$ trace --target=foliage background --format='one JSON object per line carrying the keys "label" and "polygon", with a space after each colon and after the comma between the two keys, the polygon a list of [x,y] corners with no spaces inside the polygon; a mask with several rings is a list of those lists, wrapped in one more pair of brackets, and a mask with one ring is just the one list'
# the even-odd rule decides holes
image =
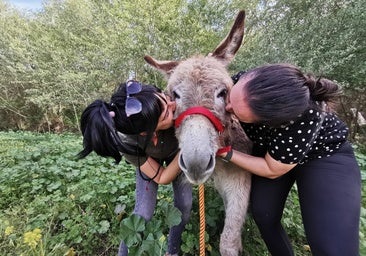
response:
{"label": "foliage background", "polygon": [[180,59],[196,54],[206,54],[213,50],[228,31],[239,9],[245,9],[247,14],[244,44],[230,68],[231,73],[266,63],[288,62],[298,65],[304,69],[337,81],[345,88],[345,95],[339,111],[351,128],[353,140],[360,134],[363,141],[365,131],[357,124],[357,120],[350,112],[350,108],[355,108],[357,112],[365,113],[366,35],[365,6],[361,0],[314,0],[249,0],[244,2],[239,0],[193,0],[152,1],[142,0],[131,1],[59,0],[48,0],[41,11],[35,13],[22,11],[13,8],[3,0],[0,0],[0,88],[1,92],[0,101],[0,129],[22,129],[42,131],[77,131],[81,111],[95,98],[108,99],[117,85],[132,76],[147,83],[153,83],[163,88],[165,84],[160,74],[144,63],[143,56],[148,54],[160,59]]}
{"label": "foliage background", "polygon": [[[169,1],[123,0],[97,1],[93,0],[46,0],[42,10],[34,12],[15,9],[4,0],[0,0],[0,130],[9,131],[0,135],[0,233],[0,255],[7,255],[106,255],[113,255],[121,235],[121,227],[131,225],[143,233],[135,242],[156,253],[166,245],[167,224],[173,223],[180,216],[169,216],[171,197],[170,186],[162,186],[156,214],[151,227],[140,222],[119,223],[132,211],[134,199],[134,173],[129,165],[114,166],[111,161],[93,155],[82,161],[75,161],[74,156],[81,148],[81,138],[78,134],[78,125],[81,112],[90,102],[98,98],[107,100],[118,84],[130,77],[165,88],[165,83],[161,75],[147,66],[142,59],[146,53],[160,59],[180,59],[196,54],[207,54],[218,44],[228,31],[239,9],[245,9],[247,14],[244,44],[229,69],[233,73],[266,63],[290,62],[304,69],[337,81],[342,85],[344,92],[338,112],[351,129],[350,137],[356,148],[357,158],[363,171],[363,184],[365,184],[366,148],[366,129],[349,110],[354,107],[357,113],[365,114],[366,26],[366,6],[362,0],[242,0],[173,0]],[[309,255],[303,233],[295,188],[290,197],[283,221],[295,245],[296,255]],[[217,255],[217,244],[223,214],[221,200],[213,189],[208,188],[206,195],[210,204],[206,206],[208,228],[207,245],[211,255]],[[268,255],[253,222],[250,217],[245,227],[244,241],[247,255]],[[182,248],[189,256],[197,253],[198,215],[193,211],[191,222],[184,235]],[[363,195],[360,239],[361,243],[361,255],[366,254],[365,233],[366,220],[365,199]],[[26,232],[36,244],[35,248],[23,241]],[[41,240],[37,236],[36,227],[42,230]],[[10,132],[25,130],[47,133]],[[151,248],[151,241],[158,243],[158,248]]]}

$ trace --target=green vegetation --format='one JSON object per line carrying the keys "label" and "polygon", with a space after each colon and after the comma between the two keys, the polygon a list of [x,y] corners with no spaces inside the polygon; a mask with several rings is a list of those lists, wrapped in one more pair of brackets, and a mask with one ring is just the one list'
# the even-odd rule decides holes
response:
{"label": "green vegetation", "polygon": [[[56,135],[47,133],[43,134],[27,132],[0,132],[0,254],[5,256],[16,255],[38,256],[43,255],[67,256],[78,255],[115,255],[121,238],[126,239],[127,244],[134,248],[134,255],[163,255],[167,244],[168,227],[180,221],[180,213],[172,205],[171,186],[167,185],[159,187],[158,205],[152,221],[147,224],[139,218],[130,216],[134,205],[135,170],[125,163],[115,165],[112,160],[99,157],[93,154],[82,160],[76,160],[75,156],[81,149],[81,137],[71,134]],[[212,186],[206,185],[205,201],[206,219],[206,241],[207,255],[216,256],[218,252],[219,235],[223,226],[224,212],[222,201]],[[292,240],[297,255],[311,255],[306,244],[295,187],[288,200],[283,222]],[[198,191],[195,187],[191,220],[183,234],[182,251],[188,256],[198,255],[199,247]],[[243,229],[243,238],[246,255],[268,255],[250,213]],[[358,151],[357,157],[362,168],[363,180],[363,197],[360,239],[361,243],[361,255],[366,254],[366,153]]]}

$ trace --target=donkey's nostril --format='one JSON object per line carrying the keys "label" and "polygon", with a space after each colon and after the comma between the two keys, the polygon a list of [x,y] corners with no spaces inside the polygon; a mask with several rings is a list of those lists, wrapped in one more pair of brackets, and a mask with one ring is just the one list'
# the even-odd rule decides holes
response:
{"label": "donkey's nostril", "polygon": [[211,156],[210,155],[210,159],[208,165],[207,164],[207,169],[205,170],[210,170],[214,168],[215,162],[215,160],[214,162],[215,158]]}

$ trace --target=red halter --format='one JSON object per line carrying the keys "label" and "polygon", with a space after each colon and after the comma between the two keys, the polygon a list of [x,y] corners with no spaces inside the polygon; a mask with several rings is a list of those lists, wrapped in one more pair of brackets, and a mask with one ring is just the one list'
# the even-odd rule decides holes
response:
{"label": "red halter", "polygon": [[[193,114],[199,114],[204,116],[207,117],[210,121],[215,127],[218,132],[221,133],[224,131],[224,127],[221,122],[211,111],[204,107],[200,106],[195,106],[197,107],[192,107],[181,113],[175,121],[175,127],[178,128],[181,124],[185,117],[186,117]],[[217,155],[219,155],[226,152],[231,151],[231,146],[227,146],[218,150]]]}
{"label": "red halter", "polygon": [[221,122],[211,111],[204,107],[200,106],[195,106],[197,107],[192,107],[181,113],[175,121],[175,127],[178,128],[181,124],[185,117],[186,117],[193,114],[199,114],[204,116],[208,118],[215,127],[217,131],[221,133],[222,132],[224,131],[224,127]]}

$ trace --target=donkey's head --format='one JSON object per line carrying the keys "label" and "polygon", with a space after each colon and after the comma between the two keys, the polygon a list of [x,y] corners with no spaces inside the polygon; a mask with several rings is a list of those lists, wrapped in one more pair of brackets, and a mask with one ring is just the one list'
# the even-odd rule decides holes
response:
{"label": "donkey's head", "polygon": [[163,73],[168,79],[167,91],[176,102],[176,109],[175,113],[176,123],[176,135],[179,141],[180,150],[179,165],[191,183],[197,184],[205,182],[212,175],[216,163],[215,158],[217,150],[220,148],[219,135],[223,130],[222,126],[226,126],[230,124],[230,116],[225,110],[225,105],[228,92],[233,84],[231,78],[226,69],[226,67],[234,57],[241,45],[244,33],[244,24],[245,12],[240,11],[231,30],[227,36],[214,51],[206,56],[196,56],[180,61],[158,61],[149,56],[145,56],[145,60],[151,65]]}

